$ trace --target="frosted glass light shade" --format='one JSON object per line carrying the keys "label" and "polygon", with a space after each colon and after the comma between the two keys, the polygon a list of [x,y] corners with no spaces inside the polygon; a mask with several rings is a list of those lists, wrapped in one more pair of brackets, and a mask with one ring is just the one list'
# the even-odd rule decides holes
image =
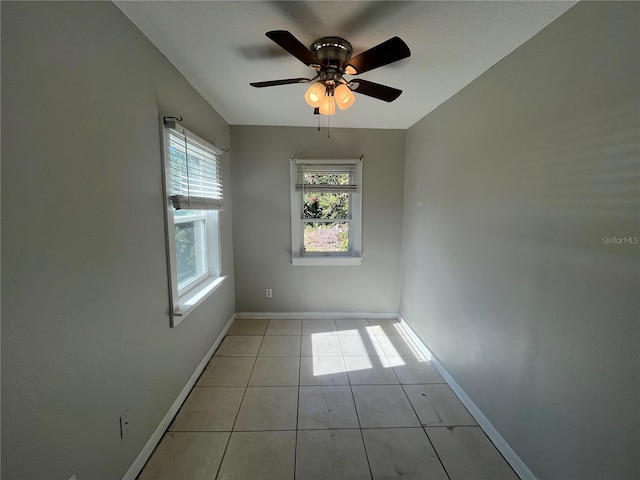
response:
{"label": "frosted glass light shade", "polygon": [[322,100],[319,107],[319,113],[325,115],[335,115],[335,105],[336,105],[335,101],[334,96],[330,95],[325,95]]}
{"label": "frosted glass light shade", "polygon": [[319,107],[324,97],[325,93],[325,88],[324,84],[320,82],[316,82],[310,87],[305,94],[305,99],[308,104],[312,107]]}
{"label": "frosted glass light shade", "polygon": [[336,103],[339,109],[344,110],[350,107],[355,101],[355,97],[351,90],[344,84],[340,84],[335,90],[334,94]]}

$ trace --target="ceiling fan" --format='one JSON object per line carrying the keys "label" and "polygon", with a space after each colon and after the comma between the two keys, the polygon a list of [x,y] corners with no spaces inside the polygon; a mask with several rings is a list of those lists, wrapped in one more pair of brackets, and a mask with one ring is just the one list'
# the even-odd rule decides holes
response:
{"label": "ceiling fan", "polygon": [[339,37],[324,37],[316,40],[308,50],[291,32],[283,30],[267,31],[266,36],[306,65],[314,69],[317,74],[312,78],[294,78],[250,83],[251,86],[260,88],[281,85],[316,82],[306,91],[305,99],[310,106],[314,107],[314,113],[334,115],[336,105],[341,109],[349,108],[355,102],[354,92],[392,103],[401,94],[402,90],[357,78],[346,80],[344,75],[357,75],[411,56],[409,48],[403,40],[396,36],[352,58],[353,49],[349,42]]}

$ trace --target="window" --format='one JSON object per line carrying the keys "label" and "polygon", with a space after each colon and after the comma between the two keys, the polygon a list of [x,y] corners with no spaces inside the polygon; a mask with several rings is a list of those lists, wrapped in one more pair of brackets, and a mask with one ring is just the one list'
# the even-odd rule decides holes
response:
{"label": "window", "polygon": [[291,162],[291,185],[292,261],[293,265],[359,265],[361,258],[361,196],[362,160],[303,160],[294,158]]}
{"label": "window", "polygon": [[167,256],[169,265],[170,281],[171,325],[175,326],[222,282],[221,272],[218,212],[223,209],[223,196],[220,166],[221,151],[182,127],[178,123],[165,119],[163,131],[164,182],[166,193]]}

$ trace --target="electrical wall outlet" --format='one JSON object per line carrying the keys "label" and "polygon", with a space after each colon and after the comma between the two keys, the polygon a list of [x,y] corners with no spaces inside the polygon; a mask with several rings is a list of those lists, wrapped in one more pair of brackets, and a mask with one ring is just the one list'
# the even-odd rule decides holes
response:
{"label": "electrical wall outlet", "polygon": [[130,426],[130,411],[128,410],[124,412],[120,418],[120,428],[121,438],[123,438],[127,437],[129,432]]}
{"label": "electrical wall outlet", "polygon": [[273,294],[272,289],[268,288],[270,289],[266,289],[266,298],[272,298]]}

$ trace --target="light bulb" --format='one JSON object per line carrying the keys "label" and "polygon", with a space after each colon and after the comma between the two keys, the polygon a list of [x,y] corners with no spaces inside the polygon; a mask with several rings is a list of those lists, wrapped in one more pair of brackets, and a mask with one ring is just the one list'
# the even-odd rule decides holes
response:
{"label": "light bulb", "polygon": [[316,82],[310,87],[305,94],[305,99],[308,104],[312,107],[319,107],[322,101],[325,94],[325,85],[321,82]]}
{"label": "light bulb", "polygon": [[330,95],[325,95],[322,100],[319,107],[319,113],[325,115],[331,115],[335,114],[335,101],[334,96]]}
{"label": "light bulb", "polygon": [[355,97],[350,89],[345,84],[341,84],[335,88],[335,92],[334,92],[336,103],[339,109],[344,110],[350,107],[355,101]]}

